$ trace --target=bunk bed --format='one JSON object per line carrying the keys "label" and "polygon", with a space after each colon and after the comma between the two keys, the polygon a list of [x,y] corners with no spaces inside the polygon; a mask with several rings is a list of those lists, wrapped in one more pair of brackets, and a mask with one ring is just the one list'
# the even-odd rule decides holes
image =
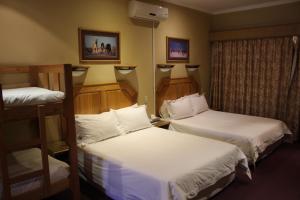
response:
{"label": "bunk bed", "polygon": [[[77,159],[76,140],[74,122],[74,110],[72,80],[72,65],[68,64],[63,64],[59,65],[26,66],[18,67],[0,67],[0,76],[13,74],[17,76],[21,74],[27,76],[22,83],[12,84],[0,84],[0,165],[1,169],[0,174],[0,199],[39,199],[46,198],[67,189],[71,191],[72,199],[80,199],[78,174],[77,171]],[[61,122],[61,137],[69,147],[69,165],[48,155],[46,128],[46,116],[51,116],[56,115],[60,116]],[[29,141],[8,142],[5,136],[11,134],[2,127],[8,123],[16,122],[22,120],[32,120],[37,123],[38,131],[37,137]],[[23,134],[18,132],[17,134]]]}

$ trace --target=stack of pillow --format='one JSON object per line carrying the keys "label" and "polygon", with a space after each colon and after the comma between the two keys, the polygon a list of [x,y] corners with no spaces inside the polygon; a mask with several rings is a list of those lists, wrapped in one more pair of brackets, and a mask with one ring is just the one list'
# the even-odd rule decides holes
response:
{"label": "stack of pillow", "polygon": [[77,142],[82,145],[89,144],[97,142],[113,137],[126,134],[135,131],[151,127],[152,125],[149,119],[147,114],[145,105],[138,106],[136,105],[116,110],[111,109],[109,112],[104,112],[100,114],[82,115],[76,115],[75,118],[76,126]]}
{"label": "stack of pillow", "polygon": [[180,119],[194,116],[202,112],[209,110],[209,108],[205,97],[204,94],[200,95],[197,93],[190,95],[179,98],[175,100],[165,100],[162,105],[160,109],[160,114],[162,118]]}

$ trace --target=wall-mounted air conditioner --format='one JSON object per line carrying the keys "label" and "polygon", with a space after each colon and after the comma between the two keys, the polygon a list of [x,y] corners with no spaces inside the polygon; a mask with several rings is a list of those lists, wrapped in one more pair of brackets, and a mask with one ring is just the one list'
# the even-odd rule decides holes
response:
{"label": "wall-mounted air conditioner", "polygon": [[134,0],[131,0],[129,3],[129,17],[139,19],[151,21],[156,21],[156,22],[167,19],[168,17],[168,8],[167,8],[160,6],[146,3]]}

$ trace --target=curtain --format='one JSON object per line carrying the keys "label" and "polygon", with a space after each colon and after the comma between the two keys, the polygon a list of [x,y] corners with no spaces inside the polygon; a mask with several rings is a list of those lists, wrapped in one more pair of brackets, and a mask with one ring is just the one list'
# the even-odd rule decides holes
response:
{"label": "curtain", "polygon": [[212,57],[211,90],[211,106],[213,109],[236,113],[273,118],[283,120],[297,137],[299,131],[300,109],[300,70],[299,61],[293,78],[290,82],[291,77],[294,49],[294,45],[291,37],[281,37],[279,38],[272,38],[224,41],[216,41],[212,43],[211,53]]}

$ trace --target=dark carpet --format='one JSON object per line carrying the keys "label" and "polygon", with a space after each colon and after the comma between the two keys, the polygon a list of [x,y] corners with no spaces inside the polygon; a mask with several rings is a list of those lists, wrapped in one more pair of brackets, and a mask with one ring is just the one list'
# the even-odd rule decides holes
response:
{"label": "dark carpet", "polygon": [[236,179],[230,185],[212,199],[215,200],[300,200],[300,144],[282,144],[279,148],[275,150],[272,154],[267,157],[259,162],[257,164],[256,168],[253,170],[252,175],[253,181],[249,183],[242,182]]}
{"label": "dark carpet", "polygon": [[[252,172],[252,182],[246,182],[242,180],[235,179],[230,185],[214,197],[212,200],[300,200],[300,143],[295,144],[283,144],[270,155],[266,158],[258,162],[255,169]],[[86,200],[98,199],[99,200],[110,200],[103,193],[89,185],[81,181],[81,192],[82,196],[81,199]],[[53,200],[68,199],[62,194],[50,199]]]}

